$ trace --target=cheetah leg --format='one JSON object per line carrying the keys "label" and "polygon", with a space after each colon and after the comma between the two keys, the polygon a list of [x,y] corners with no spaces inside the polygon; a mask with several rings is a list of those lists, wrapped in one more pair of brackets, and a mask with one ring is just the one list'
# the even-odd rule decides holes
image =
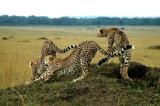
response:
{"label": "cheetah leg", "polygon": [[53,68],[49,68],[49,69],[41,74],[41,76],[33,81],[32,82],[43,80],[43,81],[47,81],[51,78],[53,74],[59,70],[58,68],[54,69]]}
{"label": "cheetah leg", "polygon": [[113,55],[119,57],[120,54],[123,54],[121,53],[122,45],[120,44],[115,45],[112,49],[112,51]]}
{"label": "cheetah leg", "polygon": [[81,80],[86,77],[89,73],[88,69],[86,68],[88,67],[83,66],[82,73],[82,75],[78,78],[73,80],[73,82],[76,82]]}
{"label": "cheetah leg", "polygon": [[100,60],[99,61],[97,64],[98,68],[100,68],[100,67],[103,63],[108,62],[109,59],[115,57],[120,57],[118,56],[122,55],[119,51],[109,52],[111,51],[106,51],[106,56]]}
{"label": "cheetah leg", "polygon": [[128,69],[131,58],[131,55],[130,50],[127,50],[124,54],[119,57],[120,63],[120,73],[123,78],[123,79],[132,80],[129,76],[128,73]]}
{"label": "cheetah leg", "polygon": [[36,73],[32,75],[32,77],[25,82],[26,85],[31,83],[40,76],[40,75]]}
{"label": "cheetah leg", "polygon": [[[84,56],[80,61],[81,61],[81,63],[82,75],[78,78],[73,80],[73,82],[76,82],[81,80],[85,78],[85,76],[86,78],[89,73],[88,69],[89,67],[89,63],[91,62],[91,58],[87,57]],[[86,56],[88,56],[87,54]]]}

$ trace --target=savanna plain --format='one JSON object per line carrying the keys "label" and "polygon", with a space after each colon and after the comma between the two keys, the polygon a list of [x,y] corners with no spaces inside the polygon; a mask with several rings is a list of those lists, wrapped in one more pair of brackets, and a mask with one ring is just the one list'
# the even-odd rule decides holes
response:
{"label": "savanna plain", "polygon": [[[41,45],[45,39],[49,39],[53,41],[59,48],[64,48],[72,44],[78,44],[83,41],[88,40],[92,40],[97,42],[102,48],[107,49],[107,43],[106,38],[97,38],[98,29],[106,26],[28,26],[24,27],[20,26],[1,26],[0,29],[0,95],[1,101],[0,105],[23,105],[30,106],[34,105],[41,106],[54,104],[59,106],[74,105],[82,106],[89,105],[93,106],[94,105],[123,105],[160,105],[160,92],[159,87],[151,86],[152,84],[147,85],[145,81],[148,77],[144,80],[140,80],[138,79],[132,82],[125,81],[118,79],[115,77],[107,77],[105,71],[113,69],[118,66],[119,62],[117,58],[108,60],[110,61],[104,64],[101,69],[98,69],[93,65],[94,70],[92,75],[84,81],[73,84],[69,82],[70,80],[65,81],[61,81],[46,83],[37,83],[27,86],[23,84],[31,77],[31,69],[29,66],[29,62],[38,58],[40,54]],[[122,28],[128,37],[131,44],[135,46],[135,48],[132,52],[132,63],[136,64],[141,64],[136,67],[149,69],[153,70],[154,74],[158,75],[160,70],[160,27],[156,26],[107,26],[110,27],[117,27]],[[92,62],[94,64],[98,62],[104,56],[98,51],[95,57]],[[57,58],[64,58],[68,56],[72,51],[67,52],[69,53],[61,54],[57,54]],[[158,80],[157,84],[160,84],[160,78]],[[139,66],[142,64],[143,68]],[[112,67],[111,69],[108,67]]]}

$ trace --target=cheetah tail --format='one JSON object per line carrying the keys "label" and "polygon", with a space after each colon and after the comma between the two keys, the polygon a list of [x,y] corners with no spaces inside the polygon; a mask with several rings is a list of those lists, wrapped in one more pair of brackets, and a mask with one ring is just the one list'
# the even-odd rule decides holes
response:
{"label": "cheetah tail", "polygon": [[65,53],[70,50],[74,48],[77,48],[77,45],[71,45],[63,49],[59,49],[58,47],[55,47],[55,51],[59,53]]}

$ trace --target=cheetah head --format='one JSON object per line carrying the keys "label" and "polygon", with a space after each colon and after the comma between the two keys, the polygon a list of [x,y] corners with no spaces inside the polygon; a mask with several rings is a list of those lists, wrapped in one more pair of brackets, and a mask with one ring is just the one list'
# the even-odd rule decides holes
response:
{"label": "cheetah head", "polygon": [[37,70],[38,64],[38,60],[34,60],[36,61],[32,61],[29,63],[29,67],[33,70]]}
{"label": "cheetah head", "polygon": [[97,37],[106,37],[110,35],[114,34],[120,29],[116,28],[112,27],[114,28],[103,28],[99,29],[99,33],[98,31]]}
{"label": "cheetah head", "polygon": [[32,70],[32,77],[38,76],[44,72],[45,70],[45,66],[43,62],[40,63],[40,60],[34,60],[36,61],[31,61],[29,65]]}

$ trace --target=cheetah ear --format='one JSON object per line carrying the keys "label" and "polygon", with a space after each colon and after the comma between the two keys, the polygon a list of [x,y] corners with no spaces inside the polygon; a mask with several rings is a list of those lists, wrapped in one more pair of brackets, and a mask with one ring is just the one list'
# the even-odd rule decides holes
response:
{"label": "cheetah ear", "polygon": [[38,63],[36,62],[38,61],[30,61],[29,66],[31,68]]}
{"label": "cheetah ear", "polygon": [[103,33],[103,29],[101,29],[99,30],[102,35]]}
{"label": "cheetah ear", "polygon": [[49,61],[53,61],[55,57],[54,56],[50,56],[49,59]]}
{"label": "cheetah ear", "polygon": [[33,65],[33,61],[30,61],[29,63],[29,67],[32,68]]}
{"label": "cheetah ear", "polygon": [[111,30],[116,31],[119,29],[115,27],[112,27]]}
{"label": "cheetah ear", "polygon": [[118,31],[117,29],[117,33],[120,35],[123,35],[124,32],[120,30]]}

